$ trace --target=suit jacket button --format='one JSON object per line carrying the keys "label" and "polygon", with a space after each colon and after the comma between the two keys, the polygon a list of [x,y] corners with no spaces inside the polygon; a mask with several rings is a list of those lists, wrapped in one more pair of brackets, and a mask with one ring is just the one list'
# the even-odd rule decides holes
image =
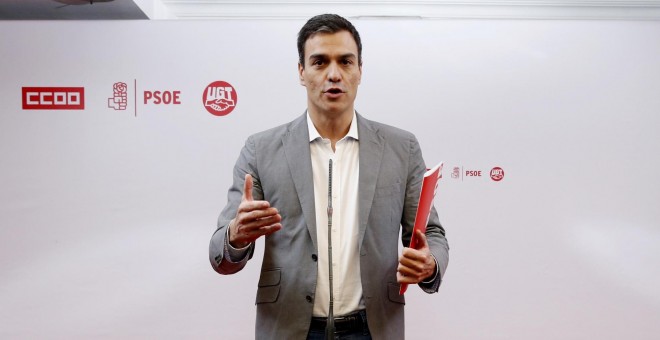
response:
{"label": "suit jacket button", "polygon": [[318,258],[316,254],[312,254],[312,256],[311,256],[313,261],[316,262]]}
{"label": "suit jacket button", "polygon": [[312,300],[311,296],[308,295],[305,297],[306,301],[311,303],[312,301]]}

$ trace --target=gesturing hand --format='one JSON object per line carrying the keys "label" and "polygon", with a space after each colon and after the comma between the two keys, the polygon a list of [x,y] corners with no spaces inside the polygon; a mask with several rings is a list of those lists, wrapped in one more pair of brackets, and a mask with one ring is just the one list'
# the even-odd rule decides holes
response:
{"label": "gesturing hand", "polygon": [[229,229],[229,243],[236,248],[242,248],[253,242],[261,236],[270,234],[281,229],[282,225],[280,223],[281,217],[276,208],[270,206],[269,201],[255,201],[252,195],[253,181],[250,174],[246,174],[242,199],[238,209],[236,217],[230,222]]}
{"label": "gesturing hand", "polygon": [[400,283],[416,284],[431,277],[434,273],[436,269],[436,263],[434,258],[431,254],[426,238],[425,234],[418,230],[417,229],[415,236],[417,237],[419,249],[404,248],[402,254],[399,259],[399,264],[397,270],[397,281]]}

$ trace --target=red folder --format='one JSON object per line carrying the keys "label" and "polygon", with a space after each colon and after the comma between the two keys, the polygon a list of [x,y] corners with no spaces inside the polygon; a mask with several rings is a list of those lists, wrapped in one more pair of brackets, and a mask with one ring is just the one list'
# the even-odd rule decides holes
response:
{"label": "red folder", "polygon": [[[442,171],[443,163],[441,162],[424,174],[423,182],[418,205],[413,231],[409,248],[417,249],[417,244],[416,231],[419,230],[423,233],[425,233],[434,199],[437,191],[437,187],[439,180],[442,176]],[[400,286],[400,295],[404,294],[409,284],[403,283]]]}

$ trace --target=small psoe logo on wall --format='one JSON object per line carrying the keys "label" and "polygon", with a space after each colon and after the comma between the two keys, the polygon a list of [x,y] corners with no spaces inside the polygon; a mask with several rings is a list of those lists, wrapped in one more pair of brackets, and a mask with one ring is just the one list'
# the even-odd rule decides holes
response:
{"label": "small psoe logo on wall", "polygon": [[215,81],[207,86],[203,94],[203,102],[204,106],[208,112],[216,116],[223,116],[227,115],[233,111],[237,103],[237,93],[232,85],[224,81]]}
{"label": "small psoe logo on wall", "polygon": [[460,175],[461,171],[459,167],[453,167],[453,169],[451,175],[452,178],[456,179],[460,178]]}
{"label": "small psoe logo on wall", "polygon": [[480,170],[466,170],[465,173],[465,177],[482,177],[482,171]]}
{"label": "small psoe logo on wall", "polygon": [[108,98],[108,108],[112,108],[115,110],[126,110],[127,106],[127,84],[122,82],[118,82],[113,84],[113,97]]}
{"label": "small psoe logo on wall", "polygon": [[84,87],[22,87],[22,108],[25,110],[84,110]]}
{"label": "small psoe logo on wall", "polygon": [[494,167],[490,172],[490,176],[492,180],[497,182],[502,180],[504,177],[504,172],[502,168],[498,167]]}

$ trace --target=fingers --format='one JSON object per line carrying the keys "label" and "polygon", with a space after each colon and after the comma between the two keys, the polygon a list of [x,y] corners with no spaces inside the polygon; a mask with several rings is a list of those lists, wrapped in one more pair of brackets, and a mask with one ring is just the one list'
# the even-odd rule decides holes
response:
{"label": "fingers", "polygon": [[422,274],[425,271],[428,264],[428,257],[418,251],[409,248],[405,248],[402,254],[399,259],[399,265],[397,269],[399,272],[405,275],[412,275],[414,276]]}
{"label": "fingers", "polygon": [[428,248],[428,244],[427,241],[426,236],[422,231],[418,229],[415,234],[417,239],[417,245],[416,249],[419,249]]}
{"label": "fingers", "polygon": [[244,201],[253,201],[252,188],[253,190],[253,182],[252,177],[250,174],[246,174],[245,177],[244,187],[242,199]]}
{"label": "fingers", "polygon": [[282,225],[279,223],[274,223],[274,224],[258,227],[260,228],[245,228],[240,230],[237,236],[237,243],[243,243],[246,245],[255,241],[260,237],[269,235],[281,229]]}
{"label": "fingers", "polygon": [[416,249],[404,247],[400,261],[408,265],[413,265],[413,263],[424,262],[428,262],[430,255],[430,251],[425,234],[418,230],[417,229],[415,236],[417,240],[417,244]]}
{"label": "fingers", "polygon": [[415,270],[409,267],[403,266],[400,263],[397,272],[397,281],[400,283],[414,283],[412,284],[418,283],[422,281],[428,277],[434,272],[425,270]]}
{"label": "fingers", "polygon": [[262,236],[270,234],[282,228],[281,222],[282,218],[277,209],[271,206],[268,201],[259,200],[254,201],[251,193],[252,179],[249,173],[246,177],[243,197],[238,209],[236,216],[230,225],[229,241],[232,246],[239,248],[245,247],[250,243]]}
{"label": "fingers", "polygon": [[244,212],[241,217],[243,221],[246,224],[252,221],[261,221],[274,216],[280,217],[277,208],[272,208],[253,210],[248,212]]}
{"label": "fingers", "polygon": [[434,272],[434,261],[432,255],[431,257],[426,237],[421,231],[417,231],[415,235],[418,242],[418,249],[404,248],[399,260],[399,264],[397,270],[397,281],[401,283],[418,283],[431,276]]}
{"label": "fingers", "polygon": [[271,208],[268,201],[244,201],[238,205],[237,217],[242,217],[242,220],[246,218],[252,220],[265,217],[271,215],[278,213],[277,209],[273,207]]}
{"label": "fingers", "polygon": [[416,277],[412,276],[408,276],[404,275],[399,272],[396,273],[397,278],[397,282],[400,283],[415,284],[419,282],[421,282],[416,280]]}
{"label": "fingers", "polygon": [[[281,222],[281,215],[278,214],[276,208],[271,208],[267,211],[258,211],[251,213],[246,214],[242,214],[237,220],[238,224],[238,229],[247,232],[252,232],[259,229],[270,226],[277,223]],[[260,216],[255,218],[254,216]]]}

